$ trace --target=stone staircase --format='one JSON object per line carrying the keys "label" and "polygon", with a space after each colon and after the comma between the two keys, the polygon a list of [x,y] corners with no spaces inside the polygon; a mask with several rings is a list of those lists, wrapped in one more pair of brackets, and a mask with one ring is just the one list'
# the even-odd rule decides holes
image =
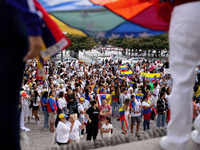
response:
{"label": "stone staircase", "polygon": [[[131,149],[138,150],[162,150],[159,145],[159,142],[161,137],[166,135],[166,128],[161,128],[163,129],[152,129],[145,131],[139,131],[138,134],[137,138],[135,135],[136,134],[119,135],[111,137],[112,138],[99,139],[94,142],[92,141],[86,141],[76,144],[75,143],[60,147],[60,150],[87,150],[91,149],[100,150],[133,150]],[[200,150],[200,145],[199,145],[195,143],[190,139],[188,150]],[[51,150],[59,150],[59,148],[57,147],[52,147]],[[194,130],[194,127],[191,129]]]}

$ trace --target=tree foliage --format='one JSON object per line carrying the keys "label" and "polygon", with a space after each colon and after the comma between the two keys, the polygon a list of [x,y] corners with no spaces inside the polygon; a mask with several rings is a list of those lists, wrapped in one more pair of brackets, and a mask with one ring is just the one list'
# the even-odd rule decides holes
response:
{"label": "tree foliage", "polygon": [[91,50],[96,44],[94,40],[94,38],[81,36],[70,34],[66,34],[66,35],[71,42],[71,45],[66,49],[69,50],[73,50],[77,51],[85,49],[86,50]]}
{"label": "tree foliage", "polygon": [[108,43],[114,46],[119,47],[138,50],[140,49],[145,50],[158,50],[167,49],[168,51],[169,47],[168,38],[168,34],[166,33],[161,35],[149,37],[137,38],[126,39],[120,38],[116,39],[112,38],[108,41]]}

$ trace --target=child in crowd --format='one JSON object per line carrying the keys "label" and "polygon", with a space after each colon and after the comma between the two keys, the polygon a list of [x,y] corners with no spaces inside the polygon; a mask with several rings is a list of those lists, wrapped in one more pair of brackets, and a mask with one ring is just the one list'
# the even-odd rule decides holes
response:
{"label": "child in crowd", "polygon": [[103,138],[111,137],[111,135],[113,127],[111,123],[111,118],[110,117],[106,117],[105,122],[105,123],[102,127]]}

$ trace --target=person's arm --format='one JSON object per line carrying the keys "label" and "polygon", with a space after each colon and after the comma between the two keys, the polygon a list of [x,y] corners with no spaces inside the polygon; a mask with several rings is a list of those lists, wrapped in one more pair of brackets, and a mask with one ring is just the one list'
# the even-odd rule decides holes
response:
{"label": "person's arm", "polygon": [[33,1],[21,0],[22,1],[16,0],[6,0],[8,3],[19,9],[20,12],[23,20],[26,25],[28,30],[29,40],[29,52],[23,59],[23,61],[28,61],[26,60],[31,59],[39,55],[42,48],[42,41],[43,41],[41,36],[42,32],[41,27],[41,22],[42,22],[38,12]]}
{"label": "person's arm", "polygon": [[71,125],[70,129],[70,133],[72,130],[74,125],[74,121]]}
{"label": "person's arm", "polygon": [[139,113],[140,113],[142,109],[142,105],[139,105]]}
{"label": "person's arm", "polygon": [[155,105],[151,105],[149,106],[142,106],[142,108],[144,108],[146,110],[154,106]]}
{"label": "person's arm", "polygon": [[61,104],[60,97],[57,102],[58,106],[62,111],[63,112]]}
{"label": "person's arm", "polygon": [[198,113],[196,108],[194,108],[193,111],[196,116],[198,116]]}
{"label": "person's arm", "polygon": [[53,106],[53,101],[49,99],[49,104],[51,109],[55,114],[54,104]]}
{"label": "person's arm", "polygon": [[102,128],[102,132],[105,133],[109,133],[110,132],[112,128],[107,129],[109,130],[104,130],[104,128]]}
{"label": "person's arm", "polygon": [[84,113],[85,116],[88,120],[90,124],[92,122],[90,118],[88,117],[87,113]]}
{"label": "person's arm", "polygon": [[134,111],[132,107],[130,107],[130,111],[135,113],[139,113],[136,111]]}
{"label": "person's arm", "polygon": [[40,98],[38,98],[39,110],[40,112],[41,108],[41,105]]}
{"label": "person's arm", "polygon": [[76,91],[74,95],[75,96],[75,100],[79,99],[78,98],[76,95]]}
{"label": "person's arm", "polygon": [[112,109],[110,105],[109,107],[109,111],[105,113],[106,116],[109,115],[113,114],[112,113]]}

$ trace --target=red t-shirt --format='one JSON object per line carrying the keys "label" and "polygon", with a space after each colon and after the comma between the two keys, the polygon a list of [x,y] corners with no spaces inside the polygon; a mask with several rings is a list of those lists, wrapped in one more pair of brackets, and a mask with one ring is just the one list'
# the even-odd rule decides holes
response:
{"label": "red t-shirt", "polygon": [[[108,112],[111,110],[111,106],[109,104],[105,104],[107,105],[105,106],[102,105],[98,107],[100,108],[98,108],[101,113],[102,110],[103,113]],[[107,116],[101,116],[100,114],[100,121],[104,121],[105,119],[105,117],[109,117],[109,115]]]}

